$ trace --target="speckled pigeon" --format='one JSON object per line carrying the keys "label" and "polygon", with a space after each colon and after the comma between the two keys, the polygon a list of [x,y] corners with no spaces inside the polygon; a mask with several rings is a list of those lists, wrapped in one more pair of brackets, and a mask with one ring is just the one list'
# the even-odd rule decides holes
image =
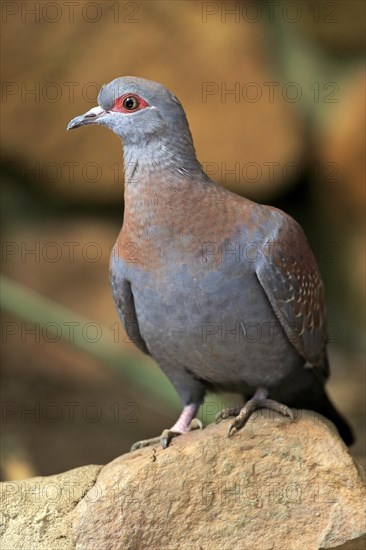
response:
{"label": "speckled pigeon", "polygon": [[171,438],[197,426],[196,414],[207,390],[237,392],[247,400],[245,406],[222,410],[218,419],[235,417],[229,428],[229,435],[240,429],[255,409],[263,408],[272,409],[292,418],[291,407],[310,409],[332,420],[346,444],[353,442],[352,430],[330,401],[324,386],[329,373],[326,345],[326,319],[323,286],[315,260],[302,229],[290,216],[275,208],[258,204],[231,192],[211,180],[205,173],[197,158],[185,113],[178,99],[161,84],[135,77],[121,77],[102,87],[98,97],[98,106],[70,121],[68,129],[93,124],[105,126],[121,137],[124,147],[125,185],[125,208],[123,225],[111,257],[111,283],[115,302],[124,327],[139,349],[153,357],[174,386],[183,403],[183,411],[174,425],[159,437],[136,443],[137,448],[160,440],[163,447],[168,446]]}

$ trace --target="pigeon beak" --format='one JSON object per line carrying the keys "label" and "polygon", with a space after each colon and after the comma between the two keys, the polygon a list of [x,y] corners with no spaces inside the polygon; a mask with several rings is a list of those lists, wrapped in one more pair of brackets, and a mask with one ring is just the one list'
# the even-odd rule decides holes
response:
{"label": "pigeon beak", "polygon": [[107,111],[98,106],[91,109],[82,115],[78,116],[74,118],[68,123],[67,130],[74,129],[84,125],[95,124],[97,120],[107,114]]}

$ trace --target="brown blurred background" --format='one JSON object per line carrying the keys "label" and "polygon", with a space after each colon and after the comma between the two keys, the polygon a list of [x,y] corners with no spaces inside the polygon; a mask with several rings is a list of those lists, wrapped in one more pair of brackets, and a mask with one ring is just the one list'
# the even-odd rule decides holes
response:
{"label": "brown blurred background", "polygon": [[[113,134],[97,126],[66,134],[67,121],[95,105],[99,86],[118,76],[133,75],[159,81],[174,91],[186,109],[199,158],[212,178],[243,195],[284,209],[302,223],[318,260],[327,291],[332,377],[329,384],[330,394],[355,428],[358,441],[351,451],[360,461],[365,462],[364,433],[365,412],[364,339],[365,77],[364,68],[365,2],[354,0],[327,2],[221,2],[161,1],[29,2],[2,1],[2,111],[1,115],[2,257],[2,479],[12,479],[51,474],[88,463],[105,463],[127,450],[136,439],[155,435],[174,421],[180,405],[174,391],[155,365],[127,342],[113,305],[108,280],[109,255],[123,219],[123,169],[121,144]],[[201,414],[207,421],[230,396],[210,397]]]}

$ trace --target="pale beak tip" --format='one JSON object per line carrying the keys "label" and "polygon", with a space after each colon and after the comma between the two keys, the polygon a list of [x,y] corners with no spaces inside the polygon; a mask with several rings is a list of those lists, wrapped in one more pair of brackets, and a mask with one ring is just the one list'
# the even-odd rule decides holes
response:
{"label": "pale beak tip", "polygon": [[78,116],[74,118],[69,122],[67,126],[67,130],[75,129],[81,126],[95,123],[95,121],[106,114],[106,112],[99,105],[91,109],[83,115]]}
{"label": "pale beak tip", "polygon": [[82,125],[80,122],[81,117],[74,117],[68,124],[66,130],[68,131],[72,129],[74,129]]}

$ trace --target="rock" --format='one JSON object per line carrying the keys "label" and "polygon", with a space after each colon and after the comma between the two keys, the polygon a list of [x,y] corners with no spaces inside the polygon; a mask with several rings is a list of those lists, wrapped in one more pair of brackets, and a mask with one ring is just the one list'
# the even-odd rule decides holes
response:
{"label": "rock", "polygon": [[74,534],[77,550],[91,550],[98,547],[104,550],[159,548],[174,549],[211,548],[214,540],[216,548],[265,549],[284,548],[288,550],[330,548],[366,533],[364,518],[364,503],[366,496],[364,478],[332,426],[310,412],[298,411],[298,420],[293,423],[276,415],[266,419],[261,415],[252,417],[245,429],[230,439],[226,438],[228,422],[174,440],[169,450],[145,449],[121,456],[102,469],[95,485],[74,511]]}
{"label": "rock", "polygon": [[169,449],[147,448],[123,455],[104,467],[89,466],[47,478],[35,478],[27,481],[2,484],[5,526],[1,546],[4,550],[19,549],[75,550],[204,549],[208,548],[266,550],[281,548],[292,550],[303,548],[310,550],[337,548],[344,550],[361,550],[365,532],[364,503],[366,499],[365,477],[329,422],[306,411],[297,411],[295,422],[265,411],[252,416],[246,427],[231,438],[227,438],[228,421],[174,439]]}
{"label": "rock", "polygon": [[90,465],[49,477],[37,477],[22,481],[7,482],[1,484],[0,534],[0,545],[3,550],[28,550],[37,548],[37,550],[69,550],[73,548],[71,536],[71,518],[69,514],[77,503],[94,484],[101,466]]}
{"label": "rock", "polygon": [[[366,546],[366,535],[365,535],[355,539],[351,540],[347,542],[346,543],[336,547],[332,547],[332,549],[330,550],[365,550]],[[319,549],[322,550],[324,549]]]}

